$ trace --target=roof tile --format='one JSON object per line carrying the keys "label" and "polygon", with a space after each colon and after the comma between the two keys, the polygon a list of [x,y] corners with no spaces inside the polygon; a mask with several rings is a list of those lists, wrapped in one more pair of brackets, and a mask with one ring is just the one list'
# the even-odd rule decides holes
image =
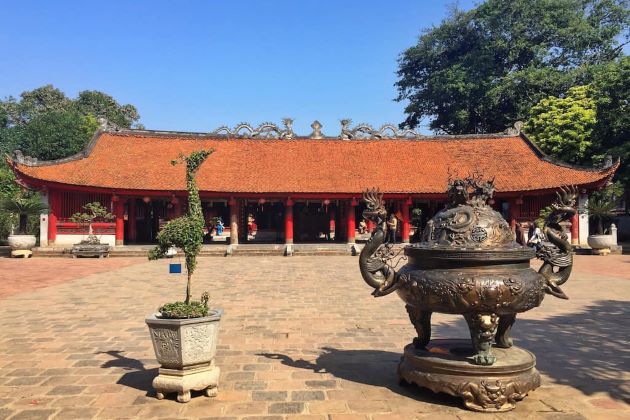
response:
{"label": "roof tile", "polygon": [[554,188],[568,184],[588,184],[600,181],[614,172],[614,168],[600,171],[578,169],[553,163],[542,159],[523,137],[441,138],[417,140],[384,139],[376,140],[299,139],[289,140],[257,139],[233,139],[137,133],[132,132],[108,133],[99,136],[89,156],[78,160],[41,166],[17,165],[16,169],[29,177],[51,182],[116,189],[160,190],[175,191],[185,190],[184,169],[182,165],[172,166],[169,162],[180,154],[206,148],[214,148],[215,152],[200,169],[197,182],[200,190],[209,192],[326,193],[358,193],[374,185],[388,193],[444,193],[449,174],[464,176],[477,172],[486,177],[495,177],[496,191],[521,191]]}

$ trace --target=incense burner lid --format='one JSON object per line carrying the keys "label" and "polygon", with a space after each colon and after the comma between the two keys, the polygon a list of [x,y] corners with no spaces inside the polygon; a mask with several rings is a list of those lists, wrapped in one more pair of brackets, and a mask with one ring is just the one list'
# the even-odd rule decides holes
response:
{"label": "incense burner lid", "polygon": [[421,241],[408,247],[405,254],[421,258],[433,258],[449,260],[529,260],[535,256],[534,250],[522,246],[515,241],[515,236],[507,222],[500,213],[494,210],[488,203],[494,192],[493,181],[481,181],[475,177],[461,180],[456,180],[449,182],[447,206],[433,217],[427,224],[423,232]]}

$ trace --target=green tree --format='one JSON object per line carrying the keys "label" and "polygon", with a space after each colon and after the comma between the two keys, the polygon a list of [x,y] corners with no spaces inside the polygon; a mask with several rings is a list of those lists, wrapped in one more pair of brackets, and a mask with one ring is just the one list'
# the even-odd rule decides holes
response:
{"label": "green tree", "polygon": [[99,91],[86,91],[79,92],[78,98],[73,102],[76,109],[83,115],[91,115],[97,118],[105,118],[108,122],[112,123],[121,128],[130,128],[137,125],[136,123],[140,118],[137,110],[132,104],[121,105],[111,96]]}
{"label": "green tree", "polygon": [[430,128],[447,133],[495,132],[503,130],[515,121],[528,119],[529,109],[544,98],[563,94],[572,86],[589,83],[592,78],[591,67],[609,62],[622,54],[622,40],[628,40],[630,13],[628,0],[487,0],[466,13],[455,9],[440,25],[424,31],[417,44],[403,52],[399,60],[397,89],[399,101],[408,101],[405,111],[408,117],[401,125],[417,126],[424,118],[431,118]]}
{"label": "green tree", "polygon": [[[10,97],[0,101],[0,200],[13,199],[19,192],[12,170],[7,165],[4,158],[5,154],[12,154],[17,148],[25,154],[43,160],[49,160],[63,158],[79,152],[84,148],[98,128],[98,118],[104,117],[111,123],[121,128],[143,127],[137,123],[139,116],[137,109],[129,104],[121,105],[111,96],[98,91],[81,91],[76,99],[69,98],[60,90],[51,85],[46,85],[30,91],[23,92],[18,99]],[[0,238],[6,237],[15,219],[7,212],[0,212]]]}
{"label": "green tree", "polygon": [[66,157],[81,151],[94,133],[99,128],[95,117],[90,115],[84,116],[74,110],[68,111],[52,111],[34,117],[28,124],[14,128],[13,134],[16,139],[16,148],[20,150],[26,155],[36,157],[43,160],[51,160]]}
{"label": "green tree", "polygon": [[583,163],[588,157],[592,147],[591,135],[596,123],[596,102],[593,98],[591,86],[577,86],[569,89],[566,95],[562,97],[551,96],[542,100],[531,109],[531,117],[525,126],[525,130],[534,142],[546,153],[571,163]]}
{"label": "green tree", "polygon": [[51,84],[21,93],[19,101],[12,97],[0,101],[0,152],[11,153],[16,149],[20,149],[26,154],[39,159],[55,159],[69,156],[83,149],[98,127],[97,120],[102,117],[120,128],[140,127],[137,123],[139,116],[137,109],[129,104],[121,105],[111,96],[99,91],[81,91],[76,99],[71,99]]}
{"label": "green tree", "polygon": [[621,158],[621,166],[617,173],[617,177],[625,186],[630,186],[630,56],[625,56],[620,59],[597,68],[594,73],[593,87],[597,103],[597,122],[593,131],[593,160],[602,161],[607,154]]}
{"label": "green tree", "polygon": [[92,224],[96,221],[105,221],[112,220],[116,217],[108,211],[107,208],[98,202],[90,202],[83,206],[84,212],[77,212],[70,217],[70,220],[76,223],[88,225],[88,237],[87,242],[92,243],[100,243],[99,239],[94,235]]}
{"label": "green tree", "polygon": [[8,213],[18,218],[18,229],[17,234],[24,235],[28,233],[27,228],[28,219],[38,218],[40,214],[48,210],[47,204],[43,203],[39,194],[35,193],[36,194],[20,194],[10,198],[6,198],[0,201],[0,211]]}
{"label": "green tree", "polygon": [[616,182],[599,191],[596,191],[591,194],[588,201],[589,218],[595,222],[594,229],[591,225],[596,235],[600,235],[604,234],[604,222],[610,222],[615,215],[615,211],[618,205],[620,197],[623,193],[623,186],[618,182]]}

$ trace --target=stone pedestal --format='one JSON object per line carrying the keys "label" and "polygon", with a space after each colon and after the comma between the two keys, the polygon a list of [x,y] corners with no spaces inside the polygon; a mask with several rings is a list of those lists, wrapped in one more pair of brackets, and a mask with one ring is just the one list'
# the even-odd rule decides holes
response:
{"label": "stone pedestal", "polygon": [[218,386],[220,371],[218,367],[212,365],[183,370],[160,368],[158,376],[153,380],[152,385],[156,392],[157,399],[163,399],[166,393],[177,392],[177,401],[183,403],[189,402],[191,398],[190,390],[203,391],[207,397],[215,397],[218,393]]}
{"label": "stone pedestal", "polygon": [[30,250],[15,250],[11,251],[11,257],[16,258],[30,258],[32,255],[32,251]]}
{"label": "stone pedestal", "polygon": [[430,389],[435,392],[443,392],[463,399],[464,405],[471,410],[483,412],[502,412],[514,409],[516,402],[521,400],[531,391],[540,386],[540,376],[535,367],[535,356],[528,351],[517,347],[505,348],[493,348],[493,352],[496,356],[496,362],[489,366],[476,365],[473,361],[474,352],[470,340],[433,340],[423,349],[416,349],[412,343],[404,348],[404,355],[398,367],[398,376],[403,381]]}

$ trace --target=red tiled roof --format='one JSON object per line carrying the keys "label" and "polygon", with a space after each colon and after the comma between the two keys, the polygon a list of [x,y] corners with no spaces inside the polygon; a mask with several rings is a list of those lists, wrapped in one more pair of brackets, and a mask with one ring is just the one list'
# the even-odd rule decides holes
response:
{"label": "red tiled roof", "polygon": [[369,187],[376,186],[386,193],[444,193],[449,173],[464,176],[477,172],[486,177],[495,177],[495,185],[498,192],[548,189],[568,184],[584,185],[600,182],[614,173],[616,166],[602,170],[581,169],[547,161],[525,138],[518,136],[429,138],[417,140],[389,139],[370,140],[308,139],[281,140],[261,139],[231,139],[203,136],[126,131],[102,133],[98,136],[88,156],[80,159],[39,166],[16,164],[17,172],[38,180],[73,185],[118,189],[183,191],[185,186],[183,165],[172,166],[169,162],[180,154],[206,148],[214,148],[215,152],[198,171],[199,190],[211,192],[290,193],[359,193]]}

